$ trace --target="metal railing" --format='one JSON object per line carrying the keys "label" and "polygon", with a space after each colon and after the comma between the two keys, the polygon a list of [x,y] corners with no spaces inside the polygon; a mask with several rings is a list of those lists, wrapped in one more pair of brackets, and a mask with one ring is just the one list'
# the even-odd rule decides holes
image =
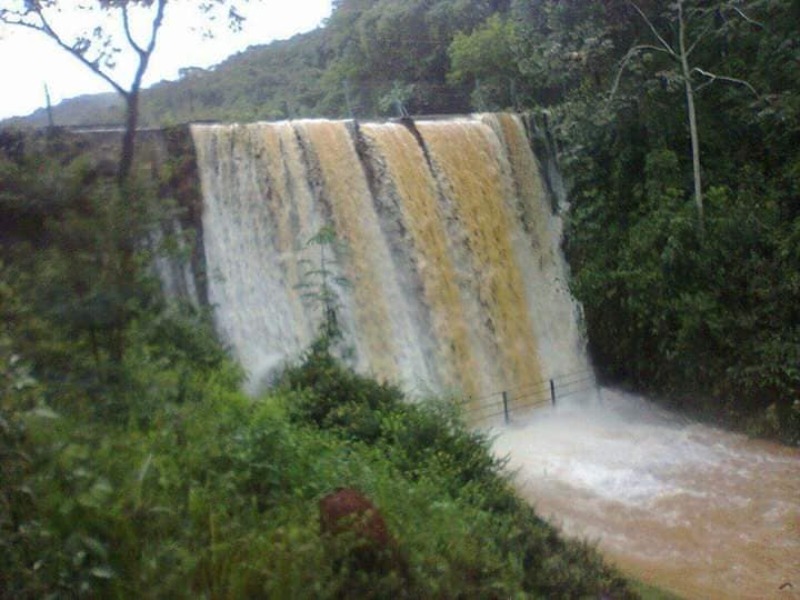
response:
{"label": "metal railing", "polygon": [[540,380],[514,388],[491,393],[478,398],[467,398],[459,403],[467,422],[476,423],[502,416],[506,424],[510,423],[513,414],[549,405],[554,407],[561,400],[596,390],[598,385],[592,368],[558,375],[548,379]]}

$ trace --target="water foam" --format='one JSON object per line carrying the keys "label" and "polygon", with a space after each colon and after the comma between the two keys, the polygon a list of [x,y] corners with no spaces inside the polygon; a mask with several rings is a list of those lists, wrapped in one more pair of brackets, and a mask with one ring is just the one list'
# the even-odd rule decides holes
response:
{"label": "water foam", "polygon": [[673,589],[692,598],[768,598],[776,595],[780,586],[793,578],[796,588],[800,555],[800,452],[692,423],[652,406],[643,399],[612,390],[602,390],[603,405],[565,407],[559,410],[543,410],[506,428],[495,427],[494,452],[508,456],[520,491],[544,513],[570,533],[595,539],[606,553],[638,576]]}

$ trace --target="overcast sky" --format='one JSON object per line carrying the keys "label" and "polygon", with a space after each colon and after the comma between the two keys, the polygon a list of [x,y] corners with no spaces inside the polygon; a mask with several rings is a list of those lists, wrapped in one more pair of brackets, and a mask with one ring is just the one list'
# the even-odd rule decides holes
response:
{"label": "overcast sky", "polygon": [[[295,34],[313,29],[331,14],[331,0],[251,0],[242,4],[241,12],[247,16],[243,32],[230,33],[222,22],[216,26],[214,39],[204,39],[196,29],[201,22],[196,17],[197,11],[191,6],[195,2],[169,3],[157,48],[148,69],[145,86],[166,79],[176,79],[180,68],[194,66],[207,68],[252,45],[290,37]],[[64,99],[83,94],[114,91],[109,85],[40,33],[19,28],[3,27],[0,32],[0,118],[28,114],[45,104],[44,85],[48,85],[53,105]],[[62,13],[53,17],[53,24],[57,19],[74,29],[76,22],[86,25],[86,16],[80,22]],[[120,77],[127,87],[130,77],[123,74],[124,65],[120,65]],[[65,8],[78,3],[74,0],[65,0],[62,4]],[[9,0],[0,0],[0,4],[14,4]]]}

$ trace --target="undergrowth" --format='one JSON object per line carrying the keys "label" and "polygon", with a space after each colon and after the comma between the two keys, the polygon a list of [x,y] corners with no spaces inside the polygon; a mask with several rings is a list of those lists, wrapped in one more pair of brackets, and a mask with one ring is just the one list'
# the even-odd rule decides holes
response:
{"label": "undergrowth", "polygon": [[[0,521],[0,596],[7,598],[105,597],[222,598],[523,598],[635,597],[620,577],[604,565],[593,548],[582,542],[564,540],[512,492],[501,461],[492,457],[486,437],[466,429],[451,405],[435,401],[411,403],[396,389],[350,372],[324,352],[311,352],[303,364],[287,370],[275,391],[255,400],[240,393],[237,371],[178,318],[163,316],[128,335],[132,346],[122,367],[125,391],[110,384],[105,393],[128,405],[112,414],[82,402],[69,404],[56,387],[38,380],[5,337],[2,346],[2,377]],[[378,506],[408,568],[365,572],[343,566],[341,559],[356,540],[323,544],[320,532],[318,501],[340,486],[358,489]],[[152,331],[170,331],[169,343],[153,343]]]}

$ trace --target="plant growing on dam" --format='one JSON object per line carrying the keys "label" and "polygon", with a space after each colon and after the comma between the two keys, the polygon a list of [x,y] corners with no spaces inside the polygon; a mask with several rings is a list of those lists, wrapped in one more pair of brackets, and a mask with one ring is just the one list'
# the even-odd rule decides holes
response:
{"label": "plant growing on dam", "polygon": [[304,269],[300,282],[296,287],[301,291],[304,298],[320,310],[322,317],[314,350],[328,352],[341,338],[342,333],[339,319],[340,303],[338,291],[351,285],[347,278],[337,274],[335,267],[335,255],[347,252],[344,244],[338,240],[333,226],[325,225],[307,241],[306,248],[311,252],[318,250],[318,259],[301,259],[300,264]]}

